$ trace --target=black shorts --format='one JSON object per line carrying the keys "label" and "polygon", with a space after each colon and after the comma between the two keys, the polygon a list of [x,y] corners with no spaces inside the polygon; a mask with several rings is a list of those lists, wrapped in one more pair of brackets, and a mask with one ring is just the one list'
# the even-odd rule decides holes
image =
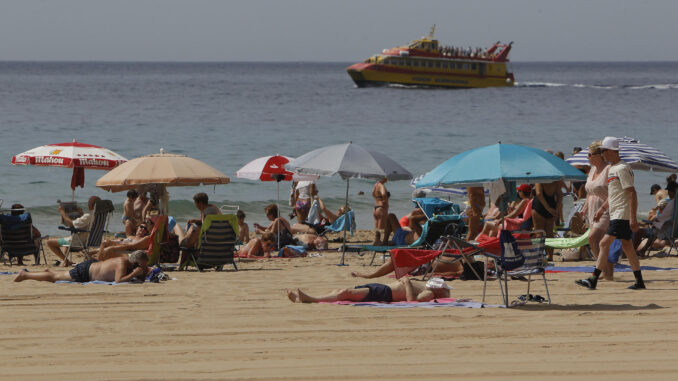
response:
{"label": "black shorts", "polygon": [[611,220],[606,234],[613,236],[621,240],[630,240],[632,237],[632,229],[631,231],[629,220],[615,219],[616,220]]}
{"label": "black shorts", "polygon": [[97,260],[92,259],[77,264],[74,268],[69,271],[69,274],[73,281],[81,283],[89,282],[90,280],[89,270],[92,263],[98,262]]}
{"label": "black shorts", "polygon": [[377,283],[369,283],[371,284],[360,285],[355,287],[355,289],[366,288],[370,289],[368,293],[362,301],[363,302],[385,302],[389,303],[393,301],[391,288],[389,286]]}

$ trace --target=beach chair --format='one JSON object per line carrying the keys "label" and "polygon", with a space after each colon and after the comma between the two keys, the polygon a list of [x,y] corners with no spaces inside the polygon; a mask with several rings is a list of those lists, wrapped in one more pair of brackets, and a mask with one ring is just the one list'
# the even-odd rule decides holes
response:
{"label": "beach chair", "polygon": [[[494,260],[497,277],[504,304],[509,308],[508,277],[523,277],[527,276],[527,288],[526,297],[530,296],[531,275],[541,275],[543,280],[549,305],[551,300],[545,274],[546,272],[544,266],[546,262],[545,241],[545,232],[540,230],[534,231],[521,231],[511,232],[515,241],[515,245],[511,242],[504,240],[504,235],[500,236],[501,252],[499,256],[493,254],[483,253]],[[483,303],[485,298],[487,274],[487,265],[485,268],[483,295]],[[518,267],[515,266],[517,262],[522,264]]]}
{"label": "beach chair", "polygon": [[323,235],[329,232],[341,232],[345,230],[353,236],[356,229],[355,216],[353,209],[349,211],[337,218],[332,224],[325,227],[325,231],[320,235]]}
{"label": "beach chair", "polygon": [[231,214],[236,214],[239,209],[239,205],[222,205],[220,208],[221,213],[226,215]]}
{"label": "beach chair", "polygon": [[[672,250],[677,247],[677,255],[678,253],[678,247],[675,242],[678,237],[678,205],[674,204],[671,233],[669,238],[670,242],[671,243],[667,254],[670,255]],[[674,203],[676,202],[674,199]]]}
{"label": "beach chair", "polygon": [[234,259],[235,246],[238,235],[238,229],[237,216],[232,215],[210,215],[206,216],[202,224],[197,248],[180,248],[186,251],[190,256],[189,262],[195,266],[201,271],[206,268],[213,267],[218,271],[223,270],[223,266],[227,264],[233,264],[235,271],[239,270]]}
{"label": "beach chair", "polygon": [[41,251],[46,264],[45,254],[40,239],[37,243],[33,235],[32,221],[29,213],[25,213],[17,216],[5,215],[0,215],[0,255],[8,254],[7,255],[11,267],[13,258],[20,258],[30,255],[34,255],[35,264],[40,264],[40,253]]}
{"label": "beach chair", "polygon": [[[555,228],[559,236],[562,237],[568,232],[572,231],[573,227],[572,221],[575,217],[577,213],[581,212],[585,204],[586,199],[581,199],[583,200],[578,200],[574,202],[570,212],[563,222],[563,225]],[[582,231],[574,231],[575,234],[580,234]]]}
{"label": "beach chair", "polygon": [[460,215],[461,211],[460,206],[450,201],[444,200],[437,198],[415,198],[412,200],[415,206],[420,208],[428,219],[432,218],[436,215]]}
{"label": "beach chair", "polygon": [[[89,249],[93,247],[98,248],[101,244],[104,232],[110,218],[111,213],[114,209],[112,202],[109,200],[98,200],[95,205],[93,212],[93,216],[88,229],[78,229],[73,227],[61,226],[57,227],[61,230],[65,230],[71,232],[71,238],[66,250],[65,257],[70,261],[72,252],[77,251],[83,251],[88,259],[92,259],[89,253]],[[83,243],[80,233],[87,233],[87,237]]]}
{"label": "beach chair", "polygon": [[146,250],[149,258],[148,265],[156,265],[161,263],[161,252],[168,236],[168,232],[167,228],[168,224],[168,216],[161,215],[150,217],[154,227],[150,233],[150,239],[149,248]]}

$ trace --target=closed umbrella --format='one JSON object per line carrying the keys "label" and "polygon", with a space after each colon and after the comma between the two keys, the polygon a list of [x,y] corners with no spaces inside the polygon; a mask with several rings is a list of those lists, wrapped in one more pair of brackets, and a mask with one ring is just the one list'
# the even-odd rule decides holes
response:
{"label": "closed umbrella", "polygon": [[[329,146],[317,149],[307,153],[291,161],[285,166],[288,170],[303,174],[323,176],[331,176],[338,175],[346,181],[346,187],[345,210],[348,210],[348,199],[350,178],[358,178],[378,180],[385,177],[389,180],[407,180],[412,179],[411,173],[387,156],[379,152],[370,151],[359,145],[350,143]],[[340,265],[344,265],[346,238],[346,230],[344,230],[341,261]]]}
{"label": "closed umbrella", "polygon": [[94,145],[82,143],[73,140],[73,142],[51,144],[40,146],[13,156],[10,162],[15,165],[29,165],[55,167],[72,168],[73,172],[71,182],[72,196],[74,201],[74,191],[77,186],[84,187],[84,169],[110,170],[127,161],[124,157],[112,151],[102,147]]}
{"label": "closed umbrella", "polygon": [[[635,139],[626,137],[620,139],[619,152],[621,160],[627,163],[635,170],[646,170],[666,172],[678,172],[678,164],[656,148],[641,143]],[[590,166],[588,159],[588,150],[584,150],[565,160],[572,165],[583,165]]]}
{"label": "closed umbrella", "polygon": [[162,186],[162,211],[166,214],[168,210],[169,197],[166,190],[167,186],[193,186],[206,185],[227,184],[231,181],[227,176],[204,162],[183,155],[173,154],[167,154],[162,149],[160,154],[154,154],[136,158],[129,161],[111,171],[97,180],[96,186],[109,191],[117,192],[132,189],[142,185],[158,184]]}

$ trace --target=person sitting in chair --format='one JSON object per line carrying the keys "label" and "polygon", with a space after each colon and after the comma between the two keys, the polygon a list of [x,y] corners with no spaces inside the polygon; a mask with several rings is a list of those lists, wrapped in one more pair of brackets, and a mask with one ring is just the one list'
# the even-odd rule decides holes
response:
{"label": "person sitting in chair", "polygon": [[209,199],[207,194],[202,192],[194,195],[193,199],[195,207],[202,213],[199,219],[191,219],[187,221],[187,231],[185,237],[180,244],[181,247],[188,248],[196,248],[200,234],[201,226],[207,215],[220,215],[221,211],[214,205],[209,203]]}
{"label": "person sitting in chair", "polygon": [[153,229],[153,223],[150,219],[142,223],[141,223],[137,229],[136,235],[122,240],[108,240],[102,241],[101,245],[96,253],[97,259],[103,261],[115,257],[124,256],[135,250],[145,250],[149,247],[151,238],[150,234]]}
{"label": "person sitting in chair", "polygon": [[[0,221],[5,229],[10,230],[14,230],[18,229],[22,227],[24,223],[16,219],[17,217],[22,215],[26,213],[25,209],[23,205],[17,203],[12,205],[10,212],[10,216],[14,216],[16,218],[11,218],[4,219],[4,218]],[[40,231],[33,225],[31,225],[32,229],[32,236],[34,240],[36,247],[38,247],[41,235]],[[22,256],[17,256],[17,264],[21,266],[24,265]]]}
{"label": "person sitting in chair", "polygon": [[[100,200],[100,198],[96,196],[91,196],[88,201],[88,213],[83,213],[82,209],[78,208],[78,210],[80,217],[74,220],[71,219],[61,206],[59,206],[58,210],[65,224],[69,227],[80,229],[88,230],[92,220],[93,212],[96,202]],[[71,242],[72,236],[69,237],[53,238],[47,240],[47,245],[53,253],[63,261],[63,266],[67,267],[72,265],[73,263],[65,257],[65,255],[61,249],[62,246],[69,246]],[[76,247],[80,247],[77,245],[85,245],[89,233],[83,232],[78,234],[79,240],[76,241]]]}
{"label": "person sitting in chair", "polygon": [[405,301],[410,301],[427,302],[434,299],[445,298],[449,298],[451,289],[441,278],[435,278],[426,282],[415,280],[406,277],[387,285],[386,284],[372,283],[344,289],[335,290],[330,293],[323,296],[313,297],[305,293],[298,288],[296,293],[290,290],[287,291],[288,298],[293,302],[298,303],[311,303],[345,301],[360,302],[383,302],[387,303]]}
{"label": "person sitting in chair", "polygon": [[53,283],[57,281],[71,281],[83,283],[93,281],[117,282],[115,283],[127,282],[136,279],[143,281],[148,271],[148,257],[146,252],[139,250],[128,256],[112,258],[104,261],[100,261],[92,259],[77,264],[74,268],[69,271],[54,272],[48,269],[41,272],[29,272],[25,270],[20,271],[13,281],[17,282],[28,280],[45,281]]}

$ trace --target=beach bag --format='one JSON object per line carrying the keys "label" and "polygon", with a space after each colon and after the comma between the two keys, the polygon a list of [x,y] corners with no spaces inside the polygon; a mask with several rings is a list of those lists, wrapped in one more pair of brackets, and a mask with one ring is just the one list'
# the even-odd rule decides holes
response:
{"label": "beach bag", "polygon": [[515,238],[509,230],[501,230],[500,235],[501,258],[502,266],[505,270],[512,270],[521,267],[524,263],[525,258],[524,257],[518,248]]}
{"label": "beach bag", "polygon": [[622,247],[621,240],[617,239],[615,239],[610,246],[608,257],[608,262],[610,263],[617,264],[623,252]]}
{"label": "beach bag", "polygon": [[576,261],[580,261],[582,258],[582,249],[586,251],[586,246],[584,246],[580,248],[571,248],[565,249],[561,251],[561,260],[565,262]]}
{"label": "beach bag", "polygon": [[179,259],[180,253],[180,247],[177,235],[169,233],[167,242],[162,244],[159,255],[159,263],[177,263]]}
{"label": "beach bag", "polygon": [[309,211],[307,218],[304,222],[312,226],[318,225],[322,222],[322,218],[320,212],[319,200],[314,200]]}

